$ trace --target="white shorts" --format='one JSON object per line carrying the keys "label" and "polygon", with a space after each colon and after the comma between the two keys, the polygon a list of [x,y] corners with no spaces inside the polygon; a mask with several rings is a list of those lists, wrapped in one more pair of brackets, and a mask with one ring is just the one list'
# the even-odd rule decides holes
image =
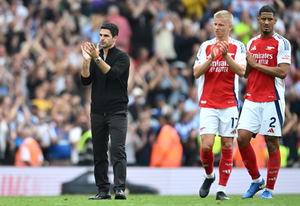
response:
{"label": "white shorts", "polygon": [[235,107],[232,107],[223,109],[201,108],[200,109],[200,135],[205,134],[216,134],[216,132],[219,132],[219,136],[224,137],[237,137],[237,131],[236,131],[238,120],[238,109],[235,105]]}
{"label": "white shorts", "polygon": [[283,100],[279,100],[270,102],[254,102],[247,100],[245,100],[238,126],[238,129],[244,129],[254,133],[260,133],[261,135],[278,136],[282,136],[282,129],[284,121],[284,117],[285,103]]}

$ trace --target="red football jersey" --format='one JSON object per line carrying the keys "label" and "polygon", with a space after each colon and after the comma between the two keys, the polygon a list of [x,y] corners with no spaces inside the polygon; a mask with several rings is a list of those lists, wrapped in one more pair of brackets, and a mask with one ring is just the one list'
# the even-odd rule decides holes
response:
{"label": "red football jersey", "polygon": [[[289,41],[283,37],[276,33],[272,37],[268,38],[263,38],[259,35],[251,39],[247,44],[247,48],[254,57],[259,64],[265,65],[271,67],[277,67],[281,63],[286,63],[291,64],[291,47]],[[254,68],[251,68],[248,78],[247,86],[247,90],[245,94],[245,99],[255,102],[268,102],[277,100],[284,99],[284,95],[285,89],[284,79],[279,78],[271,76],[260,71]]]}
{"label": "red football jersey", "polygon": [[[211,64],[209,68],[204,74],[199,77],[198,92],[199,102],[199,106],[201,107],[217,109],[222,109],[227,108],[238,105],[238,77],[229,67],[227,63],[222,56],[220,49],[219,52]],[[246,65],[246,52],[244,44],[236,40],[231,38],[229,41],[230,45],[228,53],[237,63],[241,64]],[[216,42],[216,38],[205,42],[200,46],[194,66],[201,64],[208,59],[211,54],[211,49],[212,45]]]}

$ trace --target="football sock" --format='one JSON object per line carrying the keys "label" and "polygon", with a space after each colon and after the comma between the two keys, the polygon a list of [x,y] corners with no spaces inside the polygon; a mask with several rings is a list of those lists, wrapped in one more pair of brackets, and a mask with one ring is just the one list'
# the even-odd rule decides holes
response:
{"label": "football sock", "polygon": [[201,148],[200,154],[201,162],[206,172],[206,174],[212,174],[213,172],[214,156],[213,152],[212,151],[212,150],[206,152]]}
{"label": "football sock", "polygon": [[255,153],[251,144],[250,144],[245,147],[239,147],[239,150],[243,160],[243,162],[246,168],[252,179],[253,180],[258,179],[260,176],[259,170],[258,169],[256,157]]}
{"label": "football sock", "polygon": [[219,175],[220,173],[219,185],[226,186],[227,183],[229,179],[230,175],[232,171],[233,163],[233,159],[232,155],[233,153],[233,149],[221,149],[221,159],[219,165]]}
{"label": "football sock", "polygon": [[273,190],[277,179],[278,173],[280,168],[281,162],[280,150],[277,150],[279,151],[273,153],[269,153],[269,157],[267,169],[267,181],[266,188],[269,189]]}
{"label": "football sock", "polygon": [[262,182],[262,177],[260,175],[259,178],[253,180],[252,179],[253,183],[258,183]]}
{"label": "football sock", "polygon": [[213,179],[215,176],[214,172],[210,174],[208,174],[207,173],[206,178],[211,179]]}
{"label": "football sock", "polygon": [[219,185],[217,189],[217,192],[224,192],[225,194],[225,186]]}
{"label": "football sock", "polygon": [[273,190],[267,188],[265,189],[273,194]]}

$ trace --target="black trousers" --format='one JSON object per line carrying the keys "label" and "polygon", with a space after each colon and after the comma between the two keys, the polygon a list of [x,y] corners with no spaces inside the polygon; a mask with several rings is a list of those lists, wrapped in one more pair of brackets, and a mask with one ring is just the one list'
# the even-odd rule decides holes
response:
{"label": "black trousers", "polygon": [[127,119],[127,111],[121,111],[116,113],[103,115],[91,114],[91,126],[93,147],[94,165],[94,173],[96,184],[99,192],[109,192],[110,184],[108,176],[108,170],[109,164],[107,152],[108,152],[108,148],[109,134],[111,139],[111,159],[113,167],[114,179],[114,191],[119,190],[119,189],[125,191],[126,171],[127,165],[125,147],[128,120]]}

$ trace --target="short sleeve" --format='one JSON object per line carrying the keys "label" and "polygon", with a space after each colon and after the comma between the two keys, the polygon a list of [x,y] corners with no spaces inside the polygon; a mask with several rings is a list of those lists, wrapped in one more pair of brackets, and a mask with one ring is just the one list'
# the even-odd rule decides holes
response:
{"label": "short sleeve", "polygon": [[205,51],[207,47],[207,44],[203,43],[200,47],[197,54],[197,59],[195,61],[193,68],[198,65],[203,63],[206,59],[206,53]]}
{"label": "short sleeve", "polygon": [[279,41],[278,49],[277,60],[277,64],[284,63],[291,64],[291,47],[290,43],[287,39],[283,38],[282,37]]}
{"label": "short sleeve", "polygon": [[235,57],[235,61],[239,64],[247,66],[246,65],[246,50],[244,44],[240,42],[238,42],[237,47],[237,51]]}

